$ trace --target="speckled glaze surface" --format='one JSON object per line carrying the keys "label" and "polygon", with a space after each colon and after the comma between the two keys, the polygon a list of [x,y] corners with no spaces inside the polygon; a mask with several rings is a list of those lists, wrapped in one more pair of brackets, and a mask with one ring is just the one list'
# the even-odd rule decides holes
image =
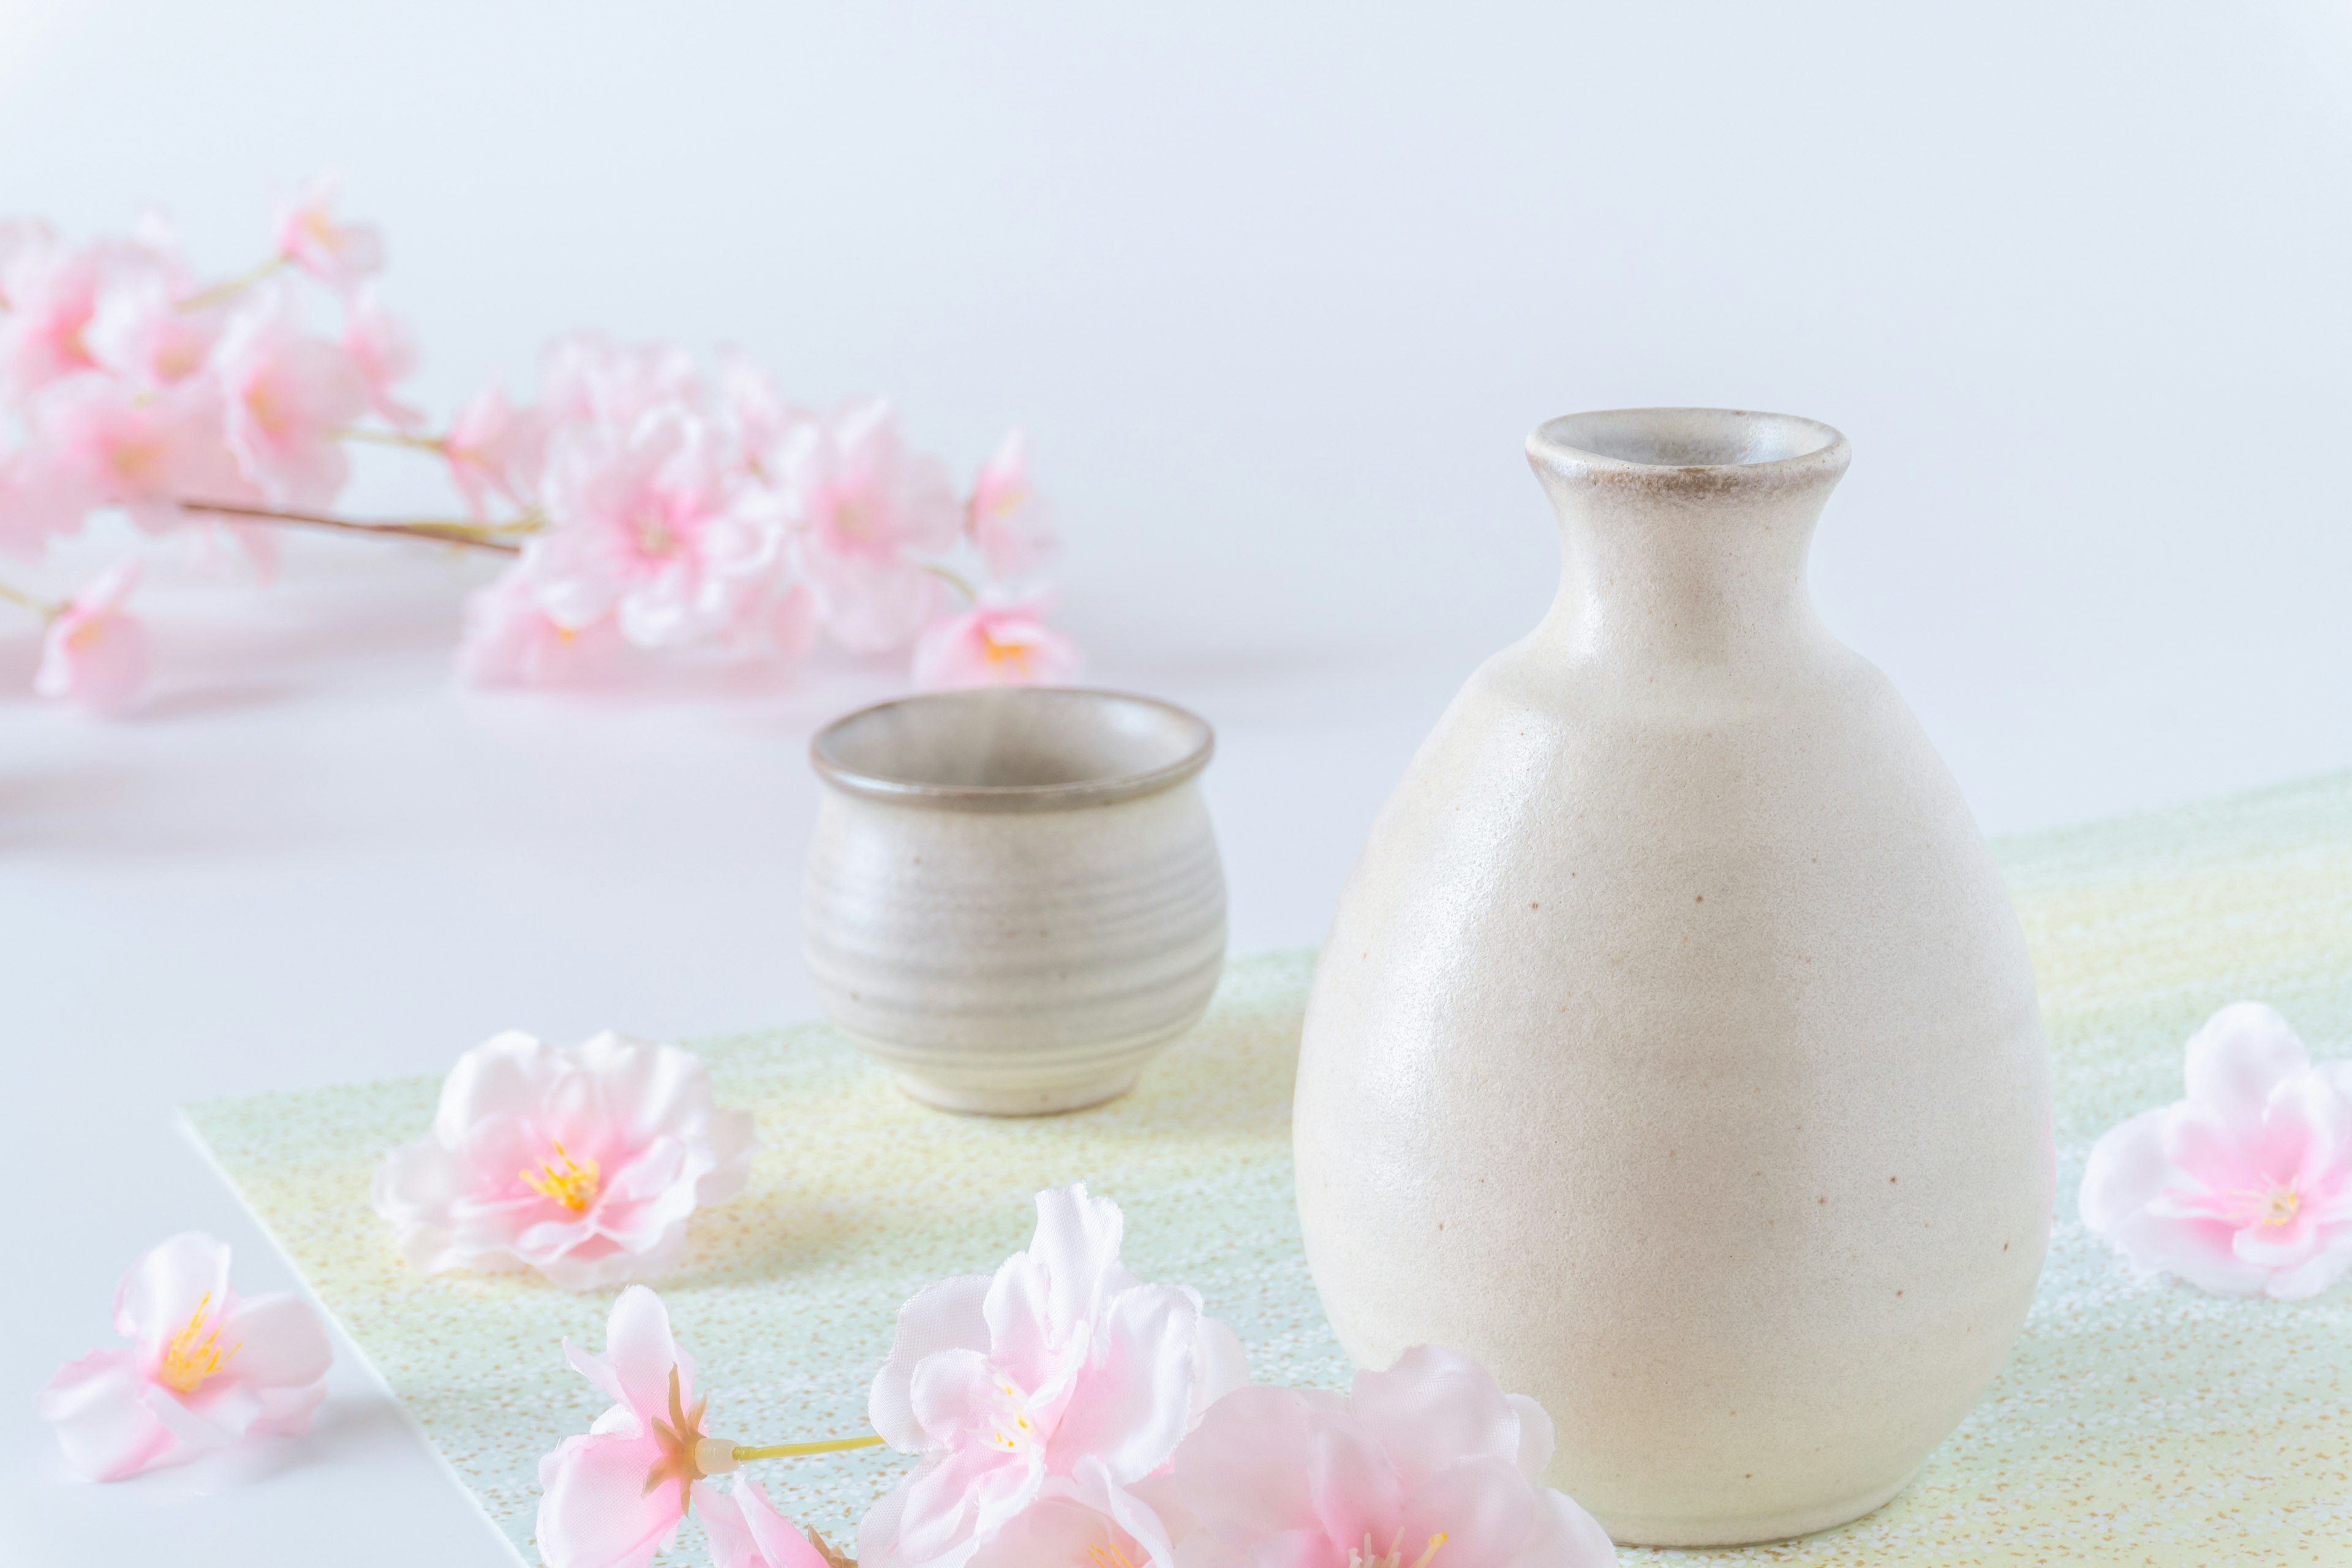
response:
{"label": "speckled glaze surface", "polygon": [[1225,948],[1225,891],[1214,837],[1197,779],[1214,744],[1206,723],[1156,700],[1087,690],[1013,689],[940,693],[881,705],[844,718],[816,737],[812,758],[826,784],[806,870],[806,959],[827,1016],[894,1073],[907,1093],[945,1109],[1003,1116],[1057,1112],[1097,1103],[1130,1089],[1149,1059],[1199,1020],[1215,988]]}
{"label": "speckled glaze surface", "polygon": [[1813,524],[1849,459],[1836,430],[1788,416],[1705,410],[1629,410],[1555,419],[1528,439],[1529,458],[1560,521],[1563,585],[1547,620],[1475,674],[1397,786],[1345,890],[1307,1011],[1294,1129],[1304,1241],[1340,1342],[1368,1366],[1425,1341],[1470,1352],[1553,1413],[1560,1436],[1550,1475],[1622,1541],[1675,1547],[1772,1540],[1825,1529],[1885,1504],[1983,1394],[2024,1320],[2048,1239],[2053,1178],[2047,1069],[2027,948],[1992,858],[1957,787],[1889,682],[1821,626],[1805,586]]}

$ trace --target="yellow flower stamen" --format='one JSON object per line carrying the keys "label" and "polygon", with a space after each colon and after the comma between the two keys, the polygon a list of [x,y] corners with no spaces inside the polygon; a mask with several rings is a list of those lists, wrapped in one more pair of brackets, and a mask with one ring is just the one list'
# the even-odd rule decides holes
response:
{"label": "yellow flower stamen", "polygon": [[560,1202],[575,1214],[586,1211],[599,1192],[600,1166],[593,1158],[576,1163],[558,1140],[553,1144],[553,1152],[562,1163],[560,1170],[553,1162],[542,1163],[536,1172],[526,1168],[517,1173],[521,1180],[533,1190]]}
{"label": "yellow flower stamen", "polygon": [[[1368,1531],[1360,1548],[1350,1550],[1349,1568],[1407,1568],[1402,1560],[1401,1546],[1403,1531],[1400,1528],[1385,1552],[1377,1551]],[[1449,1538],[1448,1532],[1441,1531],[1428,1538],[1425,1551],[1411,1564],[1409,1568],[1427,1568]]]}
{"label": "yellow flower stamen", "polygon": [[1087,1551],[1087,1563],[1089,1568],[1135,1568],[1135,1564],[1119,1545],[1112,1544],[1090,1544]]}
{"label": "yellow flower stamen", "polygon": [[1018,642],[1001,642],[983,629],[982,634],[985,654],[992,668],[1009,664],[1024,679],[1030,672],[1033,649],[1029,645]]}
{"label": "yellow flower stamen", "polygon": [[217,1344],[222,1324],[208,1321],[213,1296],[208,1291],[200,1300],[188,1321],[168,1342],[157,1380],[184,1395],[194,1393],[207,1379],[220,1372],[241,1348],[241,1342],[222,1351]]}

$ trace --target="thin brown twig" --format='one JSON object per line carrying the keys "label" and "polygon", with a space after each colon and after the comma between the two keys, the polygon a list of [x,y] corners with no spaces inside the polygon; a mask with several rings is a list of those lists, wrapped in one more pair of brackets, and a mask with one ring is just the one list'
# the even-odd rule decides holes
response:
{"label": "thin brown twig", "polygon": [[520,553],[520,545],[488,535],[494,526],[455,522],[373,522],[313,512],[258,507],[229,502],[182,500],[177,504],[184,510],[267,523],[313,527],[364,535],[405,537],[509,555]]}

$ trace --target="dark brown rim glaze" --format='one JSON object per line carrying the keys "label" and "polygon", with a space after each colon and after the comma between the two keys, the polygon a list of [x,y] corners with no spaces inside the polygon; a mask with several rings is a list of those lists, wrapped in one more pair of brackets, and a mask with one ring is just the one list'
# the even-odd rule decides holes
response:
{"label": "dark brown rim glaze", "polygon": [[[1214,731],[1202,718],[1176,704],[1139,694],[1094,688],[1032,687],[925,693],[867,706],[832,721],[811,740],[810,755],[814,770],[829,784],[856,796],[913,807],[975,812],[1042,812],[1108,805],[1164,791],[1194,777],[1207,766],[1214,752]],[[833,753],[832,743],[842,731],[872,714],[892,709],[959,702],[984,695],[994,700],[1018,700],[1022,691],[1149,707],[1172,717],[1193,733],[1192,744],[1178,760],[1155,769],[1047,784],[1000,785],[954,784],[893,777],[855,769]]]}

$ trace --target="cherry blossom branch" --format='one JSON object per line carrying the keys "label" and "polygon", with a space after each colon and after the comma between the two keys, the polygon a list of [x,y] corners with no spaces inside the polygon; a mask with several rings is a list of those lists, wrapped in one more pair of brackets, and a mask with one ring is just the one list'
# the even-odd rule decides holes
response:
{"label": "cherry blossom branch", "polygon": [[184,312],[199,310],[232,299],[290,264],[292,257],[281,254],[257,264],[247,271],[177,301],[176,309]]}
{"label": "cherry blossom branch", "polygon": [[349,426],[333,432],[340,438],[432,452],[437,455],[446,455],[448,437],[420,436],[400,431],[382,431],[367,427]]}
{"label": "cherry blossom branch", "polygon": [[731,1449],[731,1458],[738,1463],[770,1458],[814,1455],[882,1446],[886,1440],[877,1434],[860,1437],[756,1447],[736,1446]]}
{"label": "cherry blossom branch", "polygon": [[962,595],[967,604],[975,605],[979,604],[980,595],[970,581],[961,574],[940,563],[922,563],[923,569],[944,582]]}
{"label": "cherry blossom branch", "polygon": [[182,500],[177,503],[183,510],[270,524],[305,526],[367,535],[409,537],[509,555],[519,554],[521,547],[500,534],[534,531],[539,523],[489,525],[455,521],[424,521],[403,522],[369,522],[326,514],[216,501]]}
{"label": "cherry blossom branch", "polygon": [[22,606],[42,616],[45,620],[53,619],[67,607],[64,604],[46,599],[0,582],[0,598]]}

